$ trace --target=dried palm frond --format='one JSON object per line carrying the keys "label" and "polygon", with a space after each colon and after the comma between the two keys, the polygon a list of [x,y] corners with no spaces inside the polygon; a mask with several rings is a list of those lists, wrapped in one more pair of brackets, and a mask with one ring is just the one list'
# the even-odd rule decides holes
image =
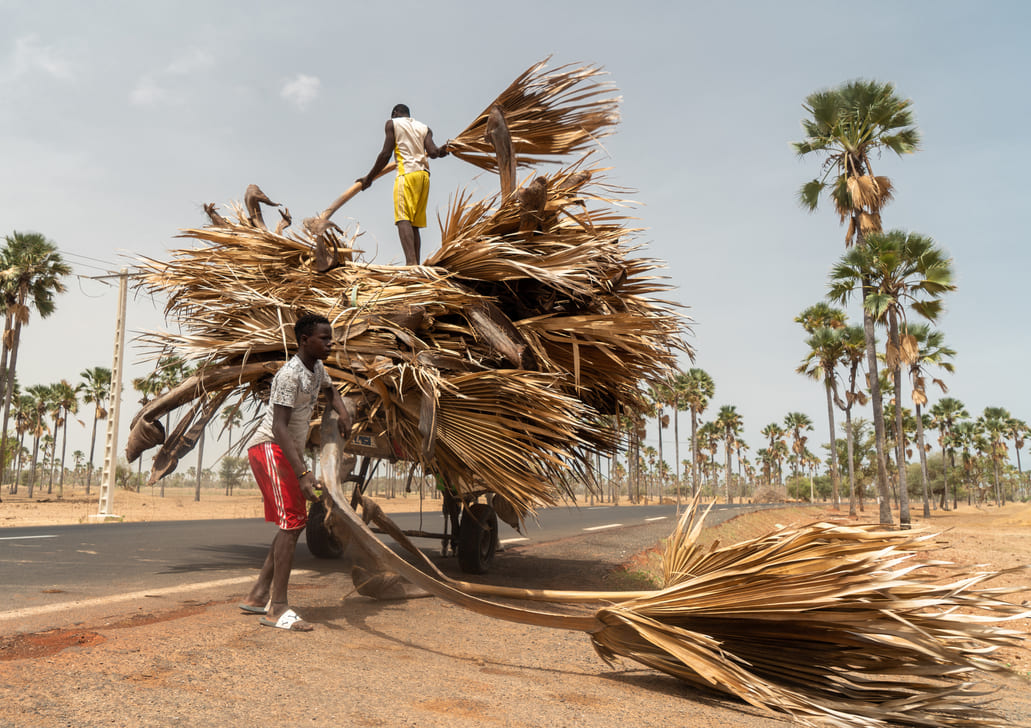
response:
{"label": "dried palm frond", "polygon": [[[344,542],[357,542],[397,573],[430,593],[487,616],[527,624],[588,632],[599,655],[609,662],[621,657],[631,659],[697,686],[730,694],[758,707],[786,713],[804,724],[824,726],[1001,726],[1007,723],[975,703],[981,693],[972,682],[979,671],[1005,672],[1009,669],[990,655],[1000,646],[1022,645],[1022,634],[999,626],[1002,622],[1027,618],[1031,611],[1001,598],[1020,589],[984,589],[980,586],[999,574],[955,572],[946,562],[916,561],[917,553],[944,547],[931,533],[882,531],[878,526],[849,527],[823,523],[787,528],[734,545],[702,547],[696,542],[702,526],[695,505],[685,514],[667,543],[663,559],[666,583],[664,589],[621,596],[618,592],[579,592],[506,588],[450,580],[431,567],[428,575],[399,557],[377,540],[347,504],[339,485],[331,485],[327,525]],[[589,615],[522,609],[485,600],[484,596],[575,604],[591,600],[616,602]],[[931,567],[947,571],[943,577],[930,574]]]}
{"label": "dried palm frond", "polygon": [[489,171],[498,171],[498,165],[494,148],[486,136],[491,109],[497,106],[502,110],[511,136],[513,149],[519,166],[531,166],[543,162],[554,162],[571,155],[579,155],[596,144],[598,139],[610,133],[619,120],[618,109],[620,98],[609,96],[615,91],[614,87],[597,80],[604,72],[598,67],[565,65],[545,74],[546,59],[526,70],[462,132],[448,142],[448,150],[458,158]]}

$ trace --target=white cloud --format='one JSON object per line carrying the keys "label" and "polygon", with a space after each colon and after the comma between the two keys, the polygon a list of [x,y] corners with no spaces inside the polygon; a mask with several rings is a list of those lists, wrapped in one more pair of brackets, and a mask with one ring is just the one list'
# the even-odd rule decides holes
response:
{"label": "white cloud", "polygon": [[171,94],[165,89],[161,87],[153,77],[148,75],[140,78],[130,93],[130,102],[136,106],[145,106],[149,107],[169,103],[173,100]]}
{"label": "white cloud", "polygon": [[214,65],[214,60],[211,54],[204,49],[196,48],[191,48],[174,60],[166,67],[165,72],[171,75],[183,75],[207,69]]}
{"label": "white cloud", "polygon": [[321,82],[319,78],[299,73],[281,88],[280,96],[299,109],[304,110],[312,101],[318,97],[321,91]]}
{"label": "white cloud", "polygon": [[37,34],[30,34],[19,38],[15,42],[8,70],[4,75],[10,78],[18,78],[26,75],[34,71],[40,71],[52,77],[62,80],[70,80],[73,76],[70,63],[52,46],[42,44]]}

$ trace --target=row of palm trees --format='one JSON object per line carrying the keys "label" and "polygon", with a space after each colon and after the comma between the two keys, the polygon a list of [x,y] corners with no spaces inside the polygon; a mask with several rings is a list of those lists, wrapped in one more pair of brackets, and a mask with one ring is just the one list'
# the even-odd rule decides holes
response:
{"label": "row of palm trees", "polygon": [[[856,508],[853,407],[871,405],[881,523],[892,524],[890,486],[897,485],[900,524],[911,522],[906,477],[907,439],[904,379],[910,381],[916,449],[920,453],[924,516],[930,515],[923,408],[928,402],[928,379],[945,391],[944,381],[931,376],[935,369],[951,373],[954,351],[945,344],[943,334],[932,327],[942,311],[944,296],[954,289],[951,259],[929,236],[897,229],[884,232],[881,214],[894,195],[891,179],[874,173],[872,160],[886,150],[901,156],[917,151],[920,141],[909,100],[899,97],[892,84],[860,80],[809,95],[804,105],[808,115],[802,122],[805,138],[793,146],[800,157],[821,156],[821,174],[801,187],[798,198],[805,208],[815,211],[826,193],[846,230],[844,255],[831,268],[828,300],[809,307],[795,318],[805,329],[808,353],[797,371],[824,383],[829,440],[836,444],[835,409],[844,413],[851,514]],[[733,406],[724,406],[710,425],[699,428],[696,418],[714,391],[711,378],[697,368],[674,376],[668,386],[652,388],[651,398],[660,418],[660,461],[662,446],[662,410],[667,405],[680,412],[680,403],[693,395],[692,418],[692,490],[698,490],[699,442],[723,441],[728,501],[731,497],[731,455],[747,448],[739,442],[740,418]],[[803,413],[790,413],[782,427],[775,422],[762,431],[768,446],[757,452],[767,470],[792,457],[795,471],[816,459],[807,449],[805,432],[812,429],[812,422]],[[1002,501],[998,472],[1007,421],[1011,432],[1021,431],[1021,421],[1003,415],[1004,409],[988,407],[979,422],[992,444],[996,501]],[[840,505],[840,472],[836,447],[831,446],[829,461],[834,506]],[[855,297],[861,302],[862,325],[851,325],[838,307]],[[887,331],[883,353],[878,351],[877,326]],[[1019,450],[1023,438],[1014,435],[1020,473]],[[895,480],[889,480],[889,463],[893,457]],[[701,379],[705,387],[690,386]],[[790,451],[784,437],[791,434]],[[879,376],[882,365],[889,377]]]}
{"label": "row of palm trees", "polygon": [[[17,494],[24,465],[27,460],[29,470],[27,483],[28,497],[32,497],[35,489],[41,446],[44,452],[43,463],[49,475],[47,493],[53,493],[55,472],[58,478],[57,488],[59,497],[63,494],[67,449],[67,421],[78,413],[80,403],[93,405],[91,442],[86,474],[86,489],[88,494],[92,477],[98,421],[107,417],[107,404],[110,393],[111,371],[102,367],[94,367],[80,373],[81,381],[74,385],[66,380],[47,385],[37,384],[28,387],[22,392],[16,380],[11,389],[11,413],[13,417],[15,440],[5,443],[4,462],[13,465],[8,493]],[[26,437],[31,439],[31,451],[25,444]]]}

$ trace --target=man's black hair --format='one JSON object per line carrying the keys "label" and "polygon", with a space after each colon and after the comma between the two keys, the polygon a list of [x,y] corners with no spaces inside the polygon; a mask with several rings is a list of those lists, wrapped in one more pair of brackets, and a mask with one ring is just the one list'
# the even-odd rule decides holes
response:
{"label": "man's black hair", "polygon": [[295,337],[298,344],[300,344],[301,338],[312,335],[316,327],[320,324],[330,324],[329,320],[323,315],[311,313],[306,313],[299,317],[294,326]]}
{"label": "man's black hair", "polygon": [[408,106],[404,104],[398,104],[393,107],[391,115],[392,118],[403,118],[411,116],[410,110]]}

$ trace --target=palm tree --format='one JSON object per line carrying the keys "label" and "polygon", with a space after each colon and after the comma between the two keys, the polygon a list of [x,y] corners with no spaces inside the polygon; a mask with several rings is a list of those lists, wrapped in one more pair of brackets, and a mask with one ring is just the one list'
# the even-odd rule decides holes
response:
{"label": "palm tree", "polygon": [[[669,426],[669,416],[664,414],[664,406],[672,397],[668,386],[662,383],[658,383],[650,386],[647,394],[647,400],[657,420],[658,438],[658,463],[664,463],[662,429]],[[663,480],[660,473],[660,491]],[[660,503],[661,501],[661,491],[660,493]]]}
{"label": "palm tree", "polygon": [[844,354],[843,333],[845,325],[845,313],[822,302],[809,307],[796,317],[795,321],[801,324],[810,337],[805,341],[810,351],[796,371],[818,381],[823,380],[826,396],[831,448],[830,452],[833,504],[834,509],[840,508],[840,478],[837,457],[837,451],[833,444],[835,440],[834,401],[838,398],[836,368]]}
{"label": "palm tree", "polygon": [[[708,466],[706,471],[715,477],[715,457],[722,440],[722,433],[717,424],[713,421],[709,421],[701,424],[698,428],[697,433],[699,450],[704,450],[709,454],[707,460]],[[715,495],[715,487],[713,491]]]}
{"label": "palm tree", "polygon": [[63,487],[67,438],[67,420],[70,415],[78,412],[78,391],[67,380],[63,380],[51,386],[51,405],[53,409],[55,426],[54,430],[55,438],[59,427],[61,431],[62,444],[60,466],[60,476],[58,490],[58,498],[63,497]]}
{"label": "palm tree", "polygon": [[[844,303],[850,298],[856,287],[862,286],[864,315],[887,325],[886,365],[892,372],[896,401],[900,401],[902,392],[902,365],[915,362],[919,349],[915,336],[909,332],[906,315],[908,308],[932,323],[942,311],[942,294],[953,290],[951,261],[929,237],[897,230],[887,233],[869,233],[864,246],[857,246],[846,252],[831,271],[830,296],[833,300]],[[904,526],[911,524],[903,456],[900,450],[896,458],[899,465],[900,522]],[[902,406],[895,408],[896,431],[902,433]],[[901,448],[901,436],[895,445]]]}
{"label": "palm tree", "polygon": [[968,492],[968,505],[971,505],[974,472],[976,464],[976,460],[971,450],[979,446],[984,439],[983,434],[983,428],[979,420],[967,420],[954,423],[952,433],[955,443],[960,449],[962,457],[964,476]]}
{"label": "palm tree", "polygon": [[[956,424],[970,417],[961,401],[951,397],[944,397],[931,407],[932,424],[939,432],[939,443],[942,447],[943,457],[943,474],[945,490],[943,497],[943,503],[947,503],[948,468],[950,464],[954,465],[954,458],[956,441],[954,431]],[[957,486],[954,481],[953,490],[953,509],[958,507],[958,497]]]}
{"label": "palm tree", "polygon": [[[933,365],[951,374],[955,369],[950,360],[956,355],[956,351],[944,344],[944,334],[925,324],[910,324],[909,333],[916,339],[917,351],[909,367],[917,431],[917,444],[921,461],[921,474],[923,497],[923,518],[930,518],[930,505],[928,487],[928,474],[923,422],[922,406],[927,404],[927,367]],[[943,393],[949,390],[942,379],[932,378],[932,382],[938,386]]]}
{"label": "palm tree", "polygon": [[1011,417],[1010,413],[1003,408],[990,406],[985,408],[979,422],[989,440],[989,452],[992,463],[994,488],[997,506],[1003,505],[1004,499],[999,477],[999,465],[1006,453],[1007,449],[1003,441],[1007,428],[1007,422]]}
{"label": "palm tree", "polygon": [[45,385],[34,385],[26,389],[26,394],[30,398],[29,423],[29,429],[33,434],[34,439],[28,488],[28,498],[32,498],[34,490],[36,470],[40,442],[44,434],[48,432],[46,417],[49,408],[50,392],[50,387]]}
{"label": "palm tree", "polygon": [[[846,326],[841,332],[841,354],[840,363],[846,368],[848,385],[844,402],[836,398],[836,404],[845,414],[846,441],[849,481],[849,517],[856,517],[855,459],[855,429],[852,425],[852,408],[857,403],[864,407],[867,402],[866,395],[859,386],[859,372],[865,356],[865,336],[861,326]],[[864,509],[861,497],[859,500],[860,510]]]}
{"label": "palm tree", "polygon": [[1031,433],[1031,429],[1024,421],[1011,417],[1006,421],[1006,429],[1008,437],[1013,440],[1017,461],[1019,486],[1023,492],[1025,486],[1021,462],[1020,452],[1024,444],[1026,435]]}
{"label": "palm tree", "polygon": [[71,268],[63,261],[54,244],[39,233],[14,233],[5,237],[5,245],[0,251],[0,288],[6,311],[6,323],[3,341],[3,351],[0,355],[0,370],[5,372],[3,416],[2,430],[0,430],[0,453],[6,452],[7,430],[22,327],[29,322],[30,308],[35,308],[41,318],[48,318],[55,310],[54,295],[66,291],[61,279],[71,273]]}
{"label": "palm tree", "polygon": [[16,399],[14,403],[15,421],[15,429],[18,436],[17,459],[15,474],[10,492],[17,493],[23,462],[23,456],[26,452],[24,445],[24,436],[31,428],[34,420],[33,409],[33,401],[31,397],[16,391]]}
{"label": "palm tree", "polygon": [[677,371],[671,378],[668,384],[668,390],[670,398],[668,403],[673,411],[675,476],[677,484],[677,504],[680,505],[680,488],[681,484],[679,470],[681,462],[679,451],[679,412],[689,408],[686,397],[689,381],[687,373],[682,371]]}
{"label": "palm tree", "polygon": [[[800,189],[799,198],[802,205],[812,212],[817,208],[820,196],[827,190],[842,222],[847,222],[846,247],[855,242],[858,247],[864,247],[866,235],[881,230],[880,210],[892,197],[892,184],[888,178],[874,175],[870,158],[886,149],[900,156],[915,151],[919,143],[919,133],[914,125],[910,101],[897,97],[893,84],[855,79],[836,88],[809,94],[804,105],[809,117],[801,121],[806,139],[793,145],[800,158],[815,153],[824,157],[822,177],[815,178]],[[878,491],[880,495],[880,522],[886,526],[892,523],[889,500],[882,401],[878,385],[875,337],[873,318],[864,305],[863,324],[870,381],[877,457]],[[863,281],[864,303],[868,288]]]}
{"label": "palm tree", "polygon": [[104,367],[93,367],[80,372],[82,397],[83,404],[94,404],[94,411],[86,479],[86,495],[90,494],[91,479],[93,468],[98,420],[106,419],[108,401],[111,391],[111,370]]}
{"label": "palm tree", "polygon": [[742,426],[742,418],[733,405],[724,405],[719,411],[715,423],[716,428],[720,431],[725,450],[726,466],[725,470],[726,480],[726,491],[727,503],[733,503],[731,484],[732,480],[731,463],[731,455],[737,436]]}
{"label": "palm tree", "polygon": [[781,469],[781,462],[787,451],[784,439],[787,433],[778,423],[770,423],[762,429],[760,434],[767,438],[768,444],[768,451],[777,469],[778,484],[783,484],[783,479]]}
{"label": "palm tree", "polygon": [[799,412],[791,412],[784,417],[785,429],[792,435],[793,471],[794,478],[799,475],[798,468],[806,451],[806,443],[808,438],[801,433],[813,430],[812,421],[806,414]]}
{"label": "palm tree", "polygon": [[715,385],[709,374],[700,368],[690,368],[685,375],[682,392],[683,400],[691,413],[692,471],[692,496],[698,495],[698,474],[697,469],[699,457],[698,430],[698,416],[707,409],[710,399],[714,396]]}
{"label": "palm tree", "polygon": [[[224,428],[228,434],[228,444],[226,452],[227,459],[232,456],[232,437],[233,429],[241,425],[243,421],[242,403],[238,402],[234,405],[228,406],[223,409],[221,413]],[[222,478],[226,484],[226,495],[232,495],[232,488],[239,478]],[[601,482],[600,477],[600,464],[598,470],[598,482]],[[226,466],[223,466],[223,475],[226,471]]]}

